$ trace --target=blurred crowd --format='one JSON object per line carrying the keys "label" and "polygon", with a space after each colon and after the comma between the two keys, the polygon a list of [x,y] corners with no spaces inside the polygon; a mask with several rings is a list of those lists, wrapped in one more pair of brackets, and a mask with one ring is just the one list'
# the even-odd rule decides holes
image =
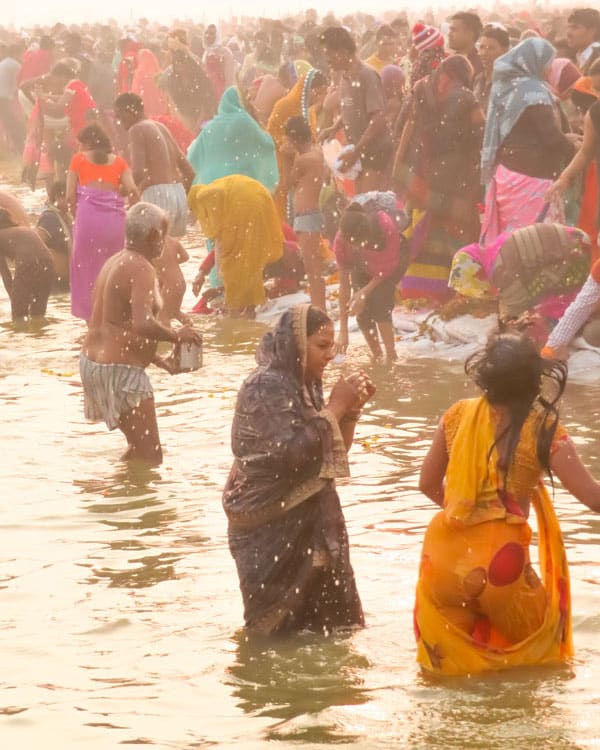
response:
{"label": "blurred crowd", "polygon": [[[124,200],[153,202],[169,214],[171,238],[185,234],[188,206],[208,239],[208,255],[193,283],[195,293],[203,292],[195,312],[225,311],[250,315],[265,300],[264,280],[275,294],[296,290],[306,282],[313,305],[326,308],[326,277],[335,270],[339,281],[340,350],[346,350],[348,318],[355,315],[373,354],[394,357],[391,310],[398,299],[440,308],[447,317],[466,311],[498,311],[504,323],[541,318],[540,339],[544,339],[585,283],[597,255],[598,197],[596,158],[600,150],[600,13],[592,8],[524,10],[500,4],[492,8],[427,12],[416,17],[405,12],[321,17],[315,9],[286,19],[230,18],[211,25],[179,20],[168,27],[145,19],[124,27],[114,22],[0,31],[0,136],[5,154],[22,158],[22,179],[33,189],[45,183],[51,220],[41,237],[54,256],[54,274],[71,280],[75,314],[89,321],[92,287],[101,266],[91,268],[89,258],[115,251],[124,240]],[[242,202],[262,216],[250,233],[252,218],[239,209]],[[184,261],[183,248],[171,246],[170,264]],[[182,276],[174,271],[169,276],[182,298]],[[186,319],[174,302],[171,317]],[[108,225],[121,227],[110,237],[104,236]]]}

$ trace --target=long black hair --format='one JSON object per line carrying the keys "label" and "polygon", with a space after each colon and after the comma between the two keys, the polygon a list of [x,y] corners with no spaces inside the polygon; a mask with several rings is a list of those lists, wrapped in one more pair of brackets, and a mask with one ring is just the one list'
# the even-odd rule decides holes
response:
{"label": "long black hair", "polygon": [[506,485],[508,473],[514,459],[522,428],[533,407],[538,404],[542,415],[538,423],[536,452],[540,464],[551,476],[550,461],[551,448],[559,418],[557,404],[564,391],[567,379],[567,365],[559,360],[542,358],[533,341],[523,334],[501,333],[491,338],[485,349],[472,355],[465,364],[465,371],[481,389],[487,401],[493,406],[501,406],[507,409],[509,414],[509,424],[496,439],[490,450],[499,447],[500,465],[504,472],[504,489]]}

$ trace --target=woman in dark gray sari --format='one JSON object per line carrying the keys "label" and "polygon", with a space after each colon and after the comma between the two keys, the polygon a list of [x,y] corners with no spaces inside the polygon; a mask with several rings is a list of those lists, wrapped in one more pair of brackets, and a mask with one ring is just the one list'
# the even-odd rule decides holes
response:
{"label": "woman in dark gray sari", "polygon": [[367,375],[359,374],[337,380],[325,407],[321,379],[324,368],[334,356],[334,331],[332,321],[319,309],[303,304],[283,314],[274,331],[264,336],[257,354],[258,367],[245,381],[238,396],[232,431],[234,462],[224,491],[223,504],[229,523],[229,546],[237,566],[244,606],[246,628],[265,635],[305,629],[328,632],[336,626],[363,625],[364,619],[350,561],[345,522],[335,484],[335,477],[349,476],[347,455],[361,408],[375,390]]}

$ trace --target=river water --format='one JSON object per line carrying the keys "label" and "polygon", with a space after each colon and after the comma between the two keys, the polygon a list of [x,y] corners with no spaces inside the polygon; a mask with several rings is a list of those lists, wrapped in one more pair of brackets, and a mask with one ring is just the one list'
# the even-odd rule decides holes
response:
{"label": "river water", "polygon": [[[122,435],[84,421],[77,362],[82,325],[71,317],[67,296],[51,297],[48,324],[15,331],[3,289],[0,293],[0,652],[0,738],[2,748],[47,748],[105,750],[125,745],[188,749],[201,748],[321,747],[330,744],[360,748],[586,748],[600,745],[600,548],[600,519],[557,488],[555,494],[571,567],[576,656],[572,665],[437,682],[422,675],[415,662],[412,607],[422,537],[436,508],[416,491],[419,467],[440,414],[456,399],[473,393],[458,363],[437,359],[402,360],[392,369],[370,365],[364,347],[357,343],[345,365],[331,368],[326,382],[360,364],[372,375],[379,391],[360,422],[351,456],[352,479],[339,487],[351,542],[351,556],[367,620],[365,630],[326,637],[302,635],[285,641],[249,640],[241,628],[242,610],[235,569],[229,554],[220,496],[230,463],[229,431],[237,388],[253,366],[253,349],[266,327],[262,323],[204,319],[205,366],[197,372],[173,377],[151,368],[165,458],[162,467],[146,470],[128,468],[118,460],[125,447]],[[563,418],[586,461],[600,478],[600,386],[571,383],[563,403]],[[191,235],[192,255],[199,258],[198,238]],[[191,280],[197,263],[189,262],[184,273]]]}

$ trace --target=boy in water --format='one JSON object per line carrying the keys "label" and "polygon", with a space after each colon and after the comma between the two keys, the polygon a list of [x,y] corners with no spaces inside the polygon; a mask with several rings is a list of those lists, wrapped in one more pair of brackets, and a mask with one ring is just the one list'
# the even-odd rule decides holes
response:
{"label": "boy in water", "polygon": [[298,237],[299,246],[309,284],[311,304],[326,311],[325,284],[323,277],[323,265],[320,250],[321,232],[323,228],[323,217],[319,209],[319,199],[324,179],[325,163],[321,147],[313,142],[310,126],[303,117],[293,117],[287,122],[286,133],[290,147],[296,153],[288,187],[293,193],[294,222],[293,228]]}
{"label": "boy in water", "polygon": [[181,311],[181,305],[186,289],[186,283],[179,265],[189,260],[189,255],[178,239],[169,235],[165,239],[161,255],[152,261],[156,270],[159,283],[159,288],[162,300],[162,307],[158,317],[161,323],[165,325],[170,325],[171,320],[175,319],[185,325],[190,323],[190,318]]}

